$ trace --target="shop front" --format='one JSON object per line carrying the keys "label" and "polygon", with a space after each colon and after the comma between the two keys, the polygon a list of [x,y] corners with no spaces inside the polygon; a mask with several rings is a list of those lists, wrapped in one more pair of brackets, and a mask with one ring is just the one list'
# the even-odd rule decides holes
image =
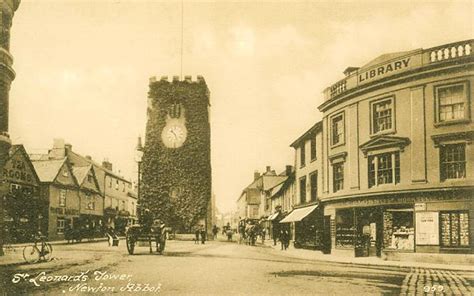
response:
{"label": "shop front", "polygon": [[[323,224],[325,229],[331,235],[331,253],[360,257],[371,256],[377,256],[399,261],[411,254],[435,253],[468,254],[473,254],[473,227],[470,219],[474,213],[474,202],[470,198],[472,191],[454,191],[433,193],[378,197],[372,197],[355,201],[343,203],[325,204],[324,221],[331,221]],[[347,207],[348,203],[357,206]],[[375,203],[382,203],[374,207]],[[371,203],[372,206],[363,206]]]}
{"label": "shop front", "polygon": [[313,205],[295,209],[283,219],[279,222],[284,226],[291,231],[291,237],[294,241],[294,246],[297,248],[318,249],[322,249],[322,213],[318,209],[318,205]]}

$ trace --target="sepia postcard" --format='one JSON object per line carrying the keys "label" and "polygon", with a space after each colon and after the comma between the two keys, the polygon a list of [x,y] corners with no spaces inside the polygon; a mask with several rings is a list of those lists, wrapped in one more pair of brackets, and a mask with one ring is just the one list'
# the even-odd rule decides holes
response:
{"label": "sepia postcard", "polygon": [[472,295],[474,291],[474,48],[473,1],[276,1],[123,0],[0,0],[0,295],[442,295]]}

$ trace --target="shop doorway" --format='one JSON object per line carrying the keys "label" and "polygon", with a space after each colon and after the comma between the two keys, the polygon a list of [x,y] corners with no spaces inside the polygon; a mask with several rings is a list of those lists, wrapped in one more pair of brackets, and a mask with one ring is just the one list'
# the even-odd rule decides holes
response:
{"label": "shop doorway", "polygon": [[381,256],[383,237],[383,227],[382,212],[381,208],[359,208],[355,210],[356,218],[356,236],[355,253],[356,257]]}

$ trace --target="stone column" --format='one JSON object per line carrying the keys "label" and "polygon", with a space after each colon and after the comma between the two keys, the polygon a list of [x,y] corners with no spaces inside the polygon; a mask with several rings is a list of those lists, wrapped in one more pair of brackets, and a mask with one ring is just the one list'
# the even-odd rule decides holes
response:
{"label": "stone column", "polygon": [[20,0],[0,0],[0,84],[0,256],[3,255],[4,221],[4,196],[8,191],[3,174],[3,168],[7,159],[11,143],[8,133],[9,103],[9,92],[11,83],[15,77],[15,71],[12,69],[13,59],[9,52],[10,44],[10,30],[14,13],[19,6]]}

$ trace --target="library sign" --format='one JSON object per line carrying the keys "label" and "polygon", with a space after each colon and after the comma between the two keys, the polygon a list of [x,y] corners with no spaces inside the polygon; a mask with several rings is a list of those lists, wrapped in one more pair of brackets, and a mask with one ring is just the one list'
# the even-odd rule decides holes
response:
{"label": "library sign", "polygon": [[401,73],[411,69],[415,67],[421,66],[421,56],[422,55],[418,54],[402,57],[397,59],[393,59],[384,63],[382,63],[367,69],[363,69],[359,70],[357,80],[359,85],[367,83],[387,77],[393,75]]}

